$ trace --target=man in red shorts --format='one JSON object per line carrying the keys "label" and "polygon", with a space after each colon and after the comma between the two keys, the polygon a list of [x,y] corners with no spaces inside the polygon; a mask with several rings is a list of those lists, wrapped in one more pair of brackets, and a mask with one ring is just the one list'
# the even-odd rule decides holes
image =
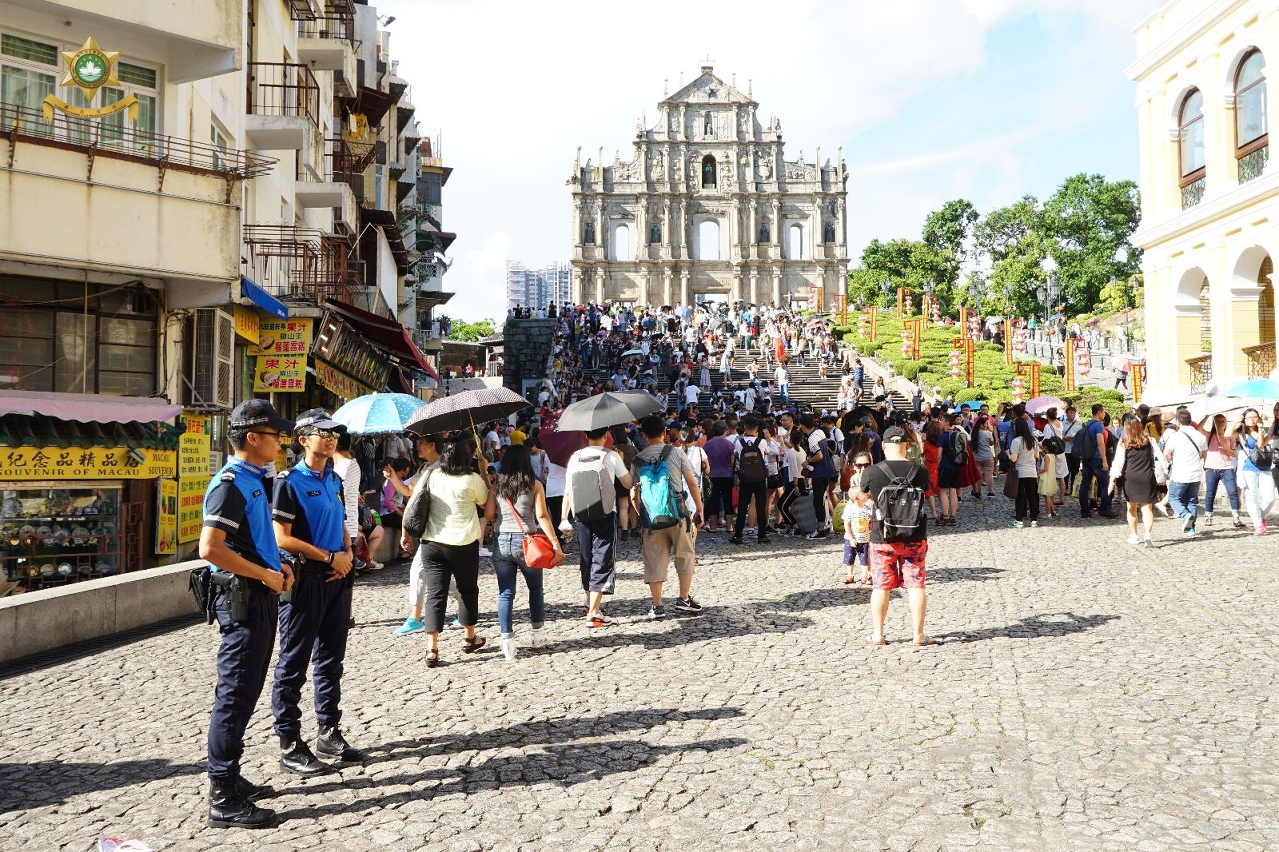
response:
{"label": "man in red shorts", "polygon": [[[870,561],[873,584],[871,603],[873,630],[870,640],[872,645],[885,645],[884,628],[891,590],[905,587],[914,627],[914,644],[919,646],[940,644],[924,633],[926,606],[925,580],[926,572],[925,563],[928,545],[926,521],[921,512],[917,526],[910,532],[898,533],[893,541],[885,541],[880,523],[871,522]],[[905,458],[911,440],[904,429],[892,425],[882,435],[882,444],[885,460],[865,470],[861,480],[862,489],[878,504],[882,493],[896,479],[903,479],[925,492],[931,483],[926,467]]]}

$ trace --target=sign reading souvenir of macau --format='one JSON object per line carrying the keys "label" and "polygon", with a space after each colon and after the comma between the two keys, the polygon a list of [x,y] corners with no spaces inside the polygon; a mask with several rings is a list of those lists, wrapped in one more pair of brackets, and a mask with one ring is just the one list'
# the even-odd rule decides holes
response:
{"label": "sign reading souvenir of macau", "polygon": [[129,447],[99,447],[62,449],[57,447],[36,448],[32,447],[0,448],[0,480],[148,479],[160,477],[172,477],[176,475],[176,452],[169,450],[141,450],[145,458],[140,464],[129,458]]}

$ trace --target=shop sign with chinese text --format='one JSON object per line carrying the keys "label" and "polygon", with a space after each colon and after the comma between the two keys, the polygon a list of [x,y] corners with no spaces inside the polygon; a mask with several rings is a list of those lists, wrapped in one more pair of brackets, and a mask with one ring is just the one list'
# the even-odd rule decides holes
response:
{"label": "shop sign with chinese text", "polygon": [[146,459],[140,464],[129,458],[129,447],[47,448],[19,447],[15,448],[0,448],[0,480],[148,479],[166,476],[171,477],[176,475],[176,452],[169,450],[140,450]]}
{"label": "shop sign with chinese text", "polygon": [[178,483],[172,479],[162,478],[157,481],[157,513],[155,554],[160,555],[174,555],[177,550],[177,517]]}
{"label": "shop sign with chinese text", "polygon": [[351,377],[322,361],[317,360],[315,366],[317,379],[321,385],[343,400],[351,400],[364,395],[375,393],[374,389],[363,384]]}
{"label": "shop sign with chinese text", "polygon": [[260,320],[259,325],[259,342],[257,347],[251,348],[251,353],[257,356],[254,386],[254,393],[281,392],[301,393],[305,390],[307,357],[312,339],[313,321],[310,317],[285,320]]}
{"label": "shop sign with chinese text", "polygon": [[179,543],[187,543],[199,539],[204,517],[203,507],[205,492],[211,478],[207,475],[202,479],[183,479],[178,482],[177,537]]}
{"label": "shop sign with chinese text", "polygon": [[179,452],[179,477],[184,479],[189,478],[203,478],[207,481],[210,475],[210,456],[211,448],[209,418],[205,416],[185,415],[186,431],[180,435]]}

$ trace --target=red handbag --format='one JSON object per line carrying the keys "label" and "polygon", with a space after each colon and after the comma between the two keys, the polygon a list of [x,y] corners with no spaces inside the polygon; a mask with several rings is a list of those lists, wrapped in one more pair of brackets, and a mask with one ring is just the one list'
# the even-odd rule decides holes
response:
{"label": "red handbag", "polygon": [[562,553],[557,554],[555,547],[550,538],[541,532],[529,532],[525,527],[512,501],[504,497],[523,534],[523,554],[525,563],[529,568],[538,569],[552,569],[563,561]]}

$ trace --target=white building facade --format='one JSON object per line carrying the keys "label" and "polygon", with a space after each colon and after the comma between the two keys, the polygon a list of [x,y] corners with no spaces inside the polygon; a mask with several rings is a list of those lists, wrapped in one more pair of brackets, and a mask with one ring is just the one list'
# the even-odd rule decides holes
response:
{"label": "white building facade", "polygon": [[569,182],[573,203],[572,297],[576,301],[674,305],[710,300],[773,304],[805,302],[815,309],[843,290],[848,264],[846,225],[847,168],[840,154],[823,164],[819,147],[811,164],[801,154],[793,161],[786,161],[781,125],[775,117],[762,123],[755,100],[714,75],[712,66],[702,66],[700,77],[659,102],[657,123],[648,127],[644,118],[637,123],[631,159],[603,165],[603,153],[583,165],[579,151]]}

